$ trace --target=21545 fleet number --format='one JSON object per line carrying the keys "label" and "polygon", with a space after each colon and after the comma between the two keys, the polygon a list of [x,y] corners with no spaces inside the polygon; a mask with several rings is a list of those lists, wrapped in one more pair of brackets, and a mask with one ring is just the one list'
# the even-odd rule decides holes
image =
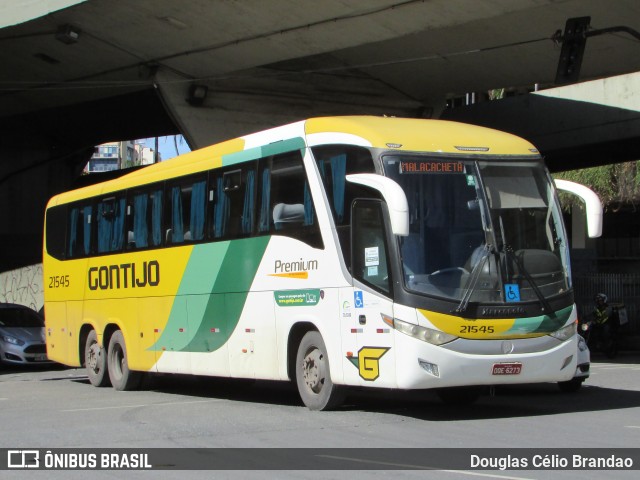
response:
{"label": "21545 fleet number", "polygon": [[493,326],[481,325],[463,325],[460,329],[460,334],[476,334],[480,333],[491,334],[496,332]]}
{"label": "21545 fleet number", "polygon": [[69,275],[61,275],[59,276],[50,276],[49,279],[49,283],[48,288],[66,288],[70,286],[70,282]]}

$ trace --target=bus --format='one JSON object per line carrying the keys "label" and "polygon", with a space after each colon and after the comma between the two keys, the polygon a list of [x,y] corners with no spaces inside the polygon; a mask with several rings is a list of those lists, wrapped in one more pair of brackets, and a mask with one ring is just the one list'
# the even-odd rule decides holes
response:
{"label": "bus", "polygon": [[73,367],[84,367],[93,386],[128,390],[137,388],[146,372],[290,381],[296,384],[302,401],[309,409],[322,410],[340,406],[348,386],[406,390],[435,389],[445,399],[463,398],[462,392],[494,385],[570,381],[577,369],[577,314],[572,291],[568,241],[556,192],[557,185],[585,198],[589,236],[600,235],[603,207],[589,189],[569,182],[553,182],[536,147],[521,138],[491,129],[447,121],[360,116],[308,119],[213,145],[99,184],[60,194],[48,201],[45,222],[44,259],[46,338],[48,358]]}

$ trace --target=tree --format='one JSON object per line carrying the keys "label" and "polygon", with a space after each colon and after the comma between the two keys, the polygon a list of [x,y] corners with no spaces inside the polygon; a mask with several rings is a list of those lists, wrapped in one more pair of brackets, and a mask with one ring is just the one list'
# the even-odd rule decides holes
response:
{"label": "tree", "polygon": [[[557,173],[552,177],[576,182],[591,188],[599,195],[606,209],[614,212],[619,210],[624,205],[630,205],[635,212],[636,204],[640,202],[640,161],[633,161]],[[561,202],[566,209],[573,205],[580,205],[573,195],[561,194]]]}

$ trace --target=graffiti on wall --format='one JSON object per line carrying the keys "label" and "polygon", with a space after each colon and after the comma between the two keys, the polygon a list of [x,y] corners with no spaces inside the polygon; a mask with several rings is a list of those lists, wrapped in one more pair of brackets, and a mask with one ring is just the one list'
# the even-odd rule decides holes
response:
{"label": "graffiti on wall", "polygon": [[43,306],[44,298],[42,264],[38,264],[6,272],[0,274],[0,302],[13,303],[24,305],[29,307],[37,311]]}

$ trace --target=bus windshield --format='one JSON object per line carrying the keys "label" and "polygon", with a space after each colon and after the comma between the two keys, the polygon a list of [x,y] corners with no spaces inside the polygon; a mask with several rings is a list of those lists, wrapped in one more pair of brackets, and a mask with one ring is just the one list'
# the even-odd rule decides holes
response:
{"label": "bus windshield", "polygon": [[410,231],[408,237],[399,237],[405,287],[410,291],[459,302],[459,310],[463,310],[469,302],[490,303],[538,301],[545,307],[546,299],[568,291],[570,278],[567,240],[558,203],[548,173],[540,161],[481,160],[415,155],[385,155],[383,159],[385,174],[397,182],[405,191],[409,205]]}

